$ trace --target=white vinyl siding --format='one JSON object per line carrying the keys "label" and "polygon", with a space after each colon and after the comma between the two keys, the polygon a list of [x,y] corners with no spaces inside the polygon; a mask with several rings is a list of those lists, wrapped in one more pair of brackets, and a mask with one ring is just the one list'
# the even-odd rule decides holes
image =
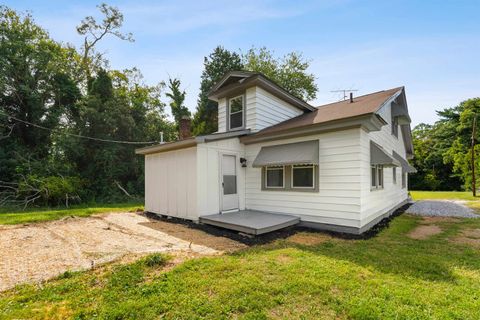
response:
{"label": "white vinyl siding", "polygon": [[297,108],[287,103],[261,88],[257,87],[254,87],[247,89],[247,102],[246,107],[247,117],[246,126],[254,131],[258,131],[302,114],[303,112]]}
{"label": "white vinyl siding", "polygon": [[[391,155],[393,150],[406,159],[406,154],[403,140],[402,131],[398,129],[398,138],[392,135],[391,116],[391,105],[387,104],[379,111],[379,115],[389,123],[382,127],[381,131],[367,132],[361,129],[361,150],[362,164],[361,173],[362,177],[361,188],[361,206],[362,226],[369,222],[405,201],[408,197],[408,192],[406,188],[402,189],[401,184],[394,183],[393,174],[387,174],[384,168],[383,183],[383,188],[374,192],[371,191],[371,176],[370,153],[370,140],[381,146],[387,153]],[[396,170],[401,172],[401,167]]]}
{"label": "white vinyl siding", "polygon": [[227,105],[226,100],[227,99],[223,98],[219,100],[218,105],[218,132],[225,132],[227,131],[226,124],[226,107]]}
{"label": "white vinyl siding", "polygon": [[[245,207],[250,209],[292,214],[299,216],[305,221],[339,224],[345,226],[359,227],[360,219],[360,213],[361,173],[359,169],[361,165],[360,148],[360,129],[358,128],[303,137],[255,144],[245,146],[245,154],[248,166],[246,171],[245,184]],[[319,142],[319,165],[315,167],[319,172],[319,180],[314,182],[319,184],[319,192],[288,191],[276,192],[261,190],[261,168],[252,168],[251,164],[260,150],[262,146],[289,143],[315,139]]]}
{"label": "white vinyl siding", "polygon": [[[270,126],[274,125],[302,114],[304,112],[299,109],[278,98],[272,94],[261,88],[257,87],[252,87],[247,89],[244,96],[245,102],[245,118],[244,127],[253,131],[258,131]],[[218,107],[218,132],[227,132],[227,108],[228,106],[226,97],[219,100]]]}

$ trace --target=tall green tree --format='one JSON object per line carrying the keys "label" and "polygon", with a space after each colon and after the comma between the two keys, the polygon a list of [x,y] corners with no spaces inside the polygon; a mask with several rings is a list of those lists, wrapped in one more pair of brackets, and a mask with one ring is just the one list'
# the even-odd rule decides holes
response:
{"label": "tall green tree", "polygon": [[166,93],[166,96],[171,99],[170,104],[171,112],[177,126],[178,127],[181,118],[185,116],[190,117],[190,112],[184,104],[186,93],[185,91],[180,89],[181,81],[177,78],[169,78],[168,82],[168,86],[169,92]]}
{"label": "tall green tree", "polygon": [[62,138],[62,147],[65,151],[68,161],[74,163],[75,169],[86,183],[87,192],[84,197],[103,201],[110,200],[122,200],[126,194],[138,196],[143,194],[143,159],[135,155],[135,148],[140,146],[126,143],[131,141],[147,141],[151,139],[159,142],[160,130],[164,132],[168,139],[174,136],[172,125],[166,120],[164,112],[164,105],[159,98],[160,94],[155,87],[142,87],[140,83],[132,84],[129,75],[135,77],[134,73],[123,73],[118,71],[110,73],[101,68],[92,79],[90,92],[78,103],[79,117],[73,121],[68,133],[102,139],[120,141],[125,143],[117,143],[80,139],[75,136],[67,136]]}
{"label": "tall green tree", "polygon": [[480,145],[478,145],[480,134],[478,127],[475,131],[475,136],[473,133],[474,118],[477,118],[477,126],[480,114],[480,98],[474,98],[461,102],[457,107],[447,111],[451,113],[456,113],[455,118],[458,119],[456,130],[456,137],[448,151],[445,158],[446,162],[453,165],[453,172],[461,176],[464,183],[464,188],[471,191],[472,183],[472,167],[471,158],[472,154],[471,143],[472,137],[476,143],[474,150],[476,160],[473,164],[477,173],[480,173],[480,161],[479,157],[480,153]]}
{"label": "tall green tree", "polygon": [[454,174],[452,164],[446,161],[446,154],[451,146],[456,134],[456,128],[449,125],[450,124],[442,119],[433,125],[423,124],[417,125],[412,131],[413,142],[415,155],[413,161],[413,166],[417,169],[417,173],[411,175],[409,180],[410,188],[414,190],[441,190],[445,191],[452,190],[461,190],[463,186],[462,181],[458,174]]}
{"label": "tall green tree", "polygon": [[291,52],[281,57],[276,58],[273,52],[264,47],[260,48],[252,48],[242,55],[242,60],[245,70],[259,72],[265,75],[293,95],[303,100],[308,101],[316,98],[318,88],[315,82],[315,76],[307,71],[312,61],[306,60],[300,52]]}
{"label": "tall green tree", "polygon": [[165,141],[172,141],[176,138],[175,125],[168,120],[166,114],[165,105],[162,101],[162,95],[165,89],[165,84],[161,82],[155,85],[148,85],[144,83],[142,73],[136,68],[121,71],[115,70],[110,72],[112,79],[115,92],[127,100],[131,108],[132,116],[136,124],[134,129],[136,139],[142,141],[151,141],[160,139],[160,132],[163,132]]}
{"label": "tall green tree", "polygon": [[61,116],[73,108],[80,95],[76,81],[78,68],[76,64],[78,56],[73,48],[64,46],[51,39],[46,31],[37,25],[29,14],[22,15],[6,7],[0,7],[0,137],[3,137],[0,146],[0,176],[4,179],[8,176],[11,180],[16,171],[18,156],[28,158],[43,159],[47,157],[52,144],[51,140],[52,132],[28,124],[27,122],[54,129],[59,126]]}
{"label": "tall green tree", "polygon": [[204,69],[201,76],[200,93],[198,99],[196,111],[193,121],[193,134],[196,135],[208,134],[217,131],[218,127],[218,104],[215,102],[208,99],[207,94],[216,83],[229,71],[243,70],[243,65],[241,60],[241,56],[237,53],[230,51],[218,45],[210,55],[204,58]]}

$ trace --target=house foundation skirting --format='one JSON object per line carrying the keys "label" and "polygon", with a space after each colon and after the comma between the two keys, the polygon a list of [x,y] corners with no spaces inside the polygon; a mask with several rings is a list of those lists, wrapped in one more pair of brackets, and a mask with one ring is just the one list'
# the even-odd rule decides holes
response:
{"label": "house foundation skirting", "polygon": [[351,234],[358,235],[362,234],[369,230],[381,221],[386,218],[392,215],[396,211],[408,203],[408,198],[383,214],[375,218],[363,226],[361,227],[355,227],[338,225],[322,223],[301,220],[298,226],[306,227],[318,230],[330,231],[334,232]]}

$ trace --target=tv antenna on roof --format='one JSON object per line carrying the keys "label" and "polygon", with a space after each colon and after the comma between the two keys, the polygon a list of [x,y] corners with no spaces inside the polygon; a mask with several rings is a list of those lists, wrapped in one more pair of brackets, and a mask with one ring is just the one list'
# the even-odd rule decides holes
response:
{"label": "tv antenna on roof", "polygon": [[343,93],[343,100],[346,100],[348,97],[347,93],[351,93],[359,91],[356,89],[342,89],[338,90],[334,90],[329,92],[336,93]]}

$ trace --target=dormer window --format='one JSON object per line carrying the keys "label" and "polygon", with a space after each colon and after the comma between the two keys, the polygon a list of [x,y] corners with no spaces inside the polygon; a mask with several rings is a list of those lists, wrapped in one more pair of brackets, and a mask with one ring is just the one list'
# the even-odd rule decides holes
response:
{"label": "dormer window", "polygon": [[244,127],[244,99],[243,95],[241,95],[230,99],[229,100],[228,109],[229,107],[229,130],[239,129]]}
{"label": "dormer window", "polygon": [[393,118],[392,116],[392,125],[391,123],[392,129],[391,127],[392,131],[392,135],[398,138],[398,126],[399,128],[398,121],[398,117],[394,116]]}

